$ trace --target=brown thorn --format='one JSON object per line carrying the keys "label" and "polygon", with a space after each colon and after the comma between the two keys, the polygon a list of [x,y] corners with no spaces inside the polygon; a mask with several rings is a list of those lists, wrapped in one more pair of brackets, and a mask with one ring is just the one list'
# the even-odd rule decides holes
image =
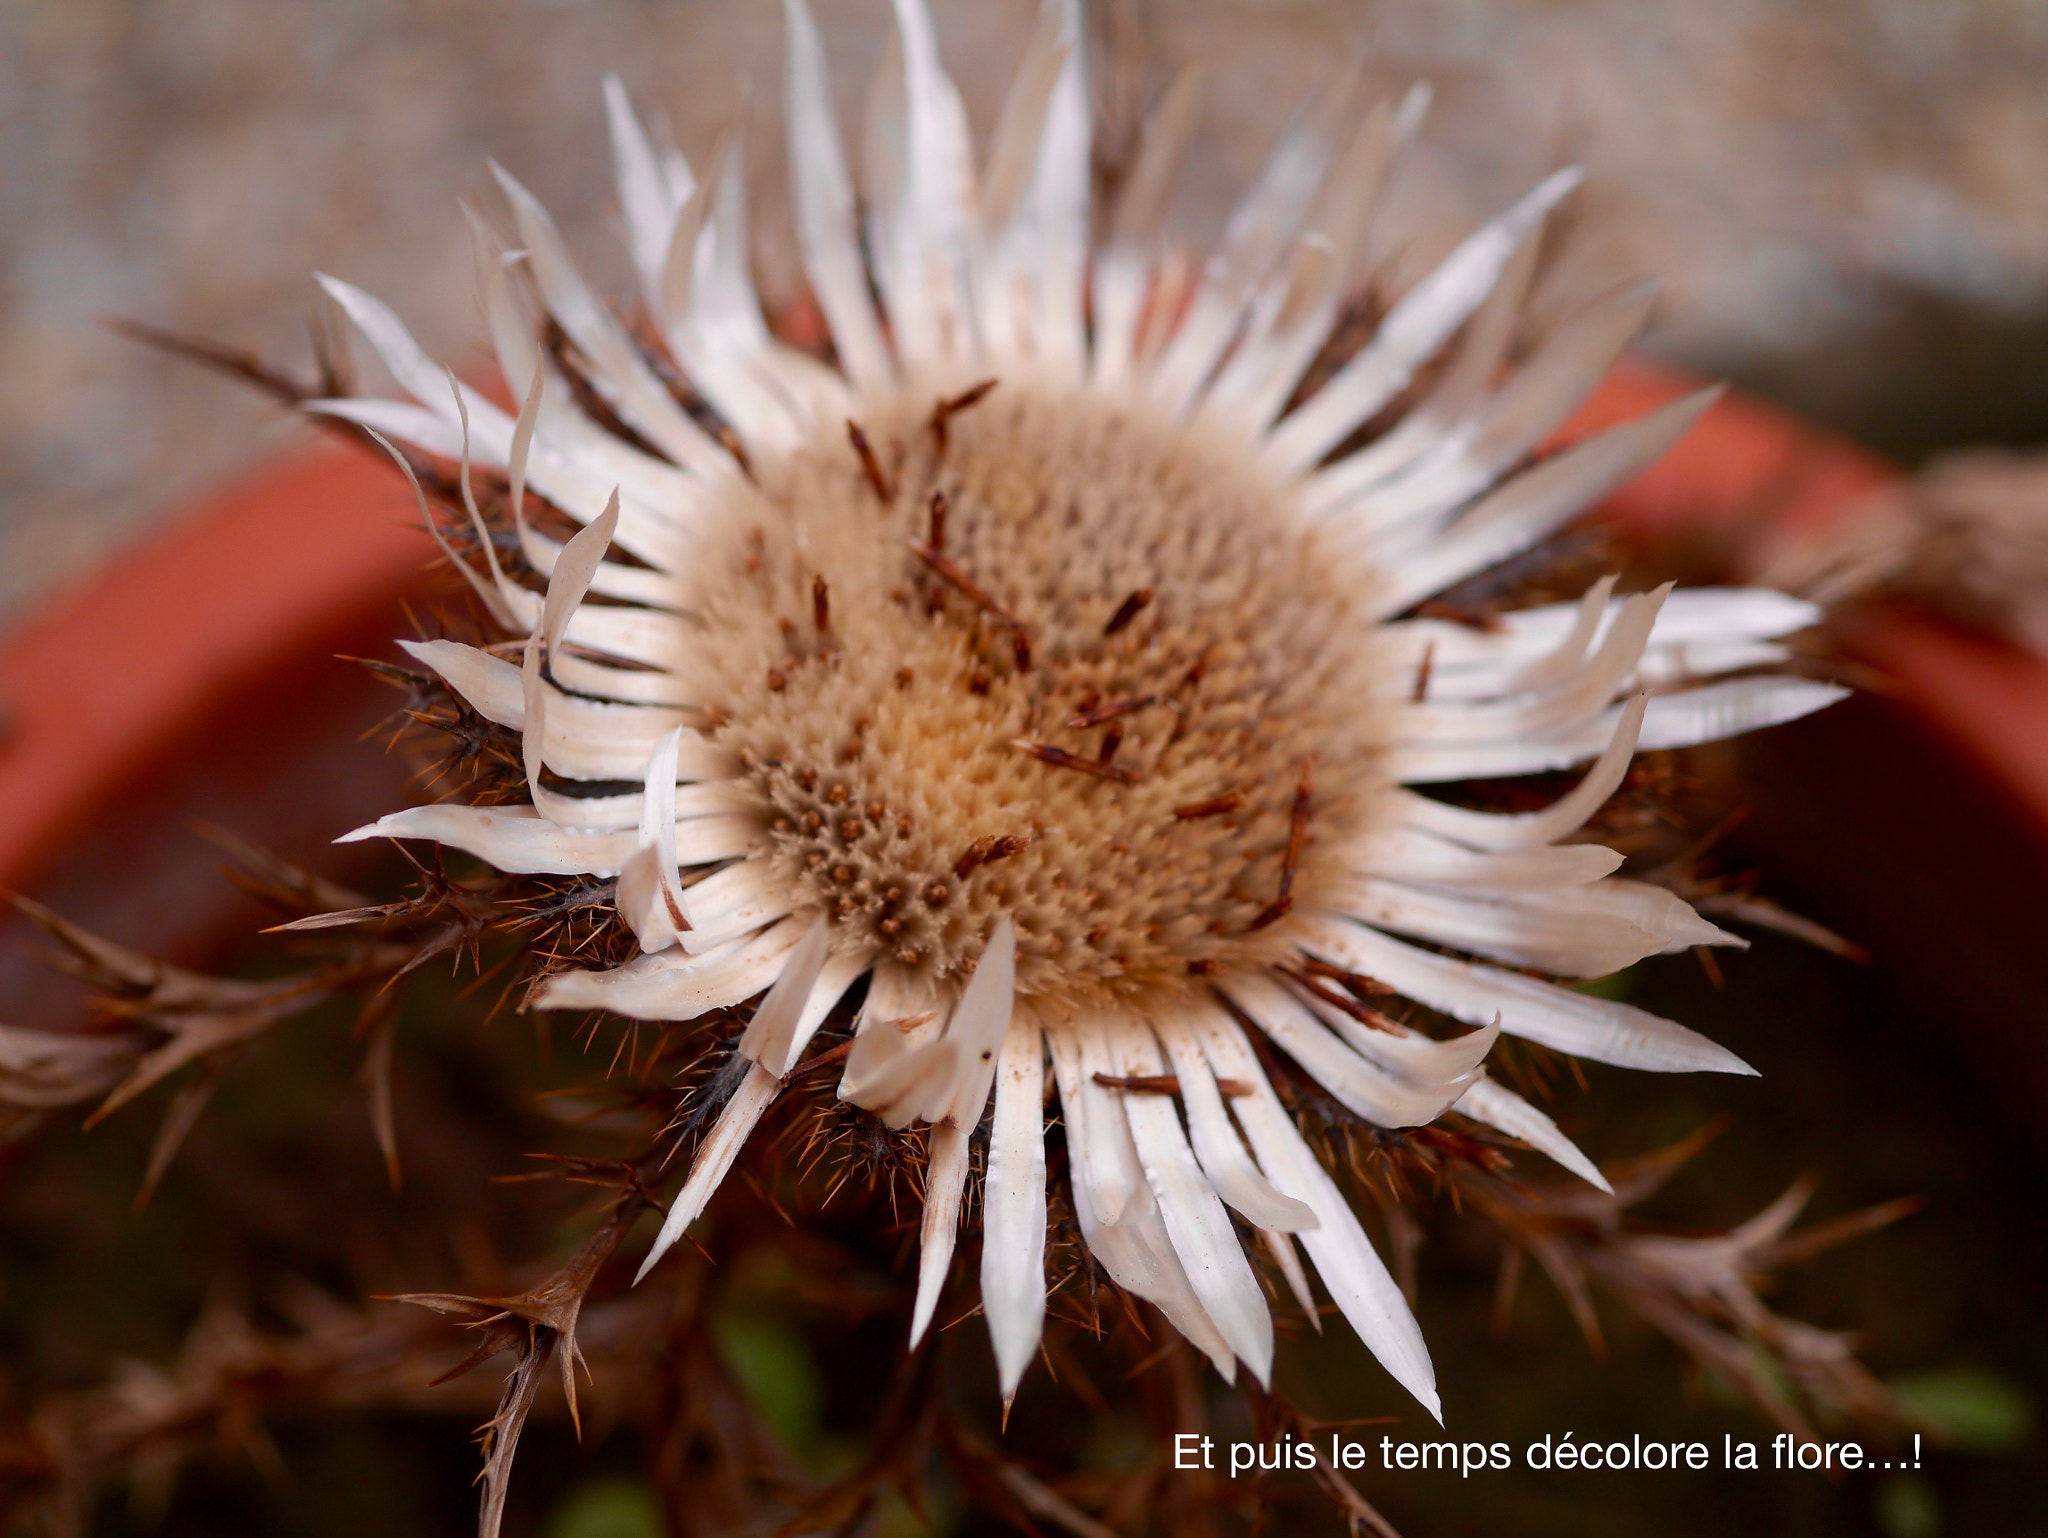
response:
{"label": "brown thorn", "polygon": [[1411,692],[1411,701],[1415,703],[1423,703],[1427,697],[1432,673],[1434,650],[1434,640],[1426,642]]}
{"label": "brown thorn", "polygon": [[1481,632],[1495,632],[1502,629],[1502,621],[1497,615],[1489,611],[1446,603],[1438,600],[1430,600],[1416,605],[1413,612],[1419,617],[1439,619]]}
{"label": "brown thorn", "polygon": [[1365,996],[1384,996],[1396,994],[1399,990],[1393,985],[1372,977],[1352,971],[1313,957],[1304,957],[1301,968],[1310,974],[1336,981],[1356,995]]}
{"label": "brown thorn", "polygon": [[1015,664],[1019,672],[1028,671],[1033,659],[1028,629],[1022,622],[999,605],[990,594],[953,561],[928,544],[912,540],[910,550],[937,575],[981,608],[1011,633]]}
{"label": "brown thorn", "polygon": [[1306,831],[1313,790],[1313,757],[1302,760],[1299,778],[1290,811],[1290,831],[1279,882],[1279,890],[1275,900],[1259,913],[1248,927],[1247,932],[1255,932],[1271,925],[1290,912],[1293,904],[1292,888],[1306,839]]}
{"label": "brown thorn", "polygon": [[979,403],[996,387],[998,380],[991,376],[955,396],[941,399],[936,402],[929,420],[937,456],[944,457],[949,445],[949,425],[951,417]]}
{"label": "brown thorn", "polygon": [[953,867],[954,878],[963,880],[980,866],[1010,857],[1025,847],[1025,840],[1014,835],[985,835],[974,840]]}
{"label": "brown thorn", "polygon": [[886,504],[894,500],[894,492],[865,433],[856,421],[848,418],[846,425],[849,440],[861,466],[865,478],[878,499]]}
{"label": "brown thorn", "polygon": [[1405,1036],[1409,1032],[1380,1011],[1358,1001],[1301,970],[1278,966],[1277,971],[1317,998],[1337,1009],[1367,1028],[1394,1036]]}
{"label": "brown thorn", "polygon": [[1145,587],[1132,592],[1120,604],[1104,627],[1104,636],[1113,636],[1128,626],[1153,599],[1153,588]]}
{"label": "brown thorn", "polygon": [[947,516],[949,509],[949,501],[943,489],[934,489],[930,498],[929,509],[930,522],[927,543],[933,552],[944,552]]}
{"label": "brown thorn", "polygon": [[1191,820],[1230,813],[1238,809],[1243,805],[1249,793],[1246,788],[1241,787],[1205,801],[1176,808],[1173,815],[1178,820]]}
{"label": "brown thorn", "polygon": [[732,458],[748,481],[755,482],[754,470],[743,443],[731,427],[723,423],[718,423],[713,436]]}
{"label": "brown thorn", "polygon": [[137,320],[119,316],[102,317],[101,324],[113,333],[243,380],[286,404],[295,406],[310,398],[314,388],[263,362],[258,354],[162,329]]}
{"label": "brown thorn", "polygon": [[850,1039],[804,1060],[782,1076],[781,1083],[786,1086],[796,1081],[810,1076],[843,1062],[851,1052],[854,1042]]}
{"label": "brown thorn", "polygon": [[826,579],[820,574],[813,577],[812,588],[812,603],[815,628],[822,635],[830,632],[830,613],[829,590]]}
{"label": "brown thorn", "polygon": [[674,928],[680,932],[690,931],[693,927],[687,917],[679,906],[675,895],[664,881],[661,888],[664,904]]}
{"label": "brown thorn", "polygon": [[1032,742],[1026,739],[1014,739],[1010,745],[1013,749],[1027,753],[1050,766],[1075,770],[1126,785],[1135,783],[1138,776],[1132,771],[1112,764],[1089,760],[1052,745]]}
{"label": "brown thorn", "polygon": [[1106,765],[1111,763],[1123,740],[1123,731],[1118,727],[1112,726],[1104,735],[1098,754],[1097,762]]}
{"label": "brown thorn", "polygon": [[[1118,1076],[1095,1072],[1092,1081],[1103,1087],[1132,1093],[1153,1093],[1179,1095],[1180,1083],[1176,1075],[1170,1074],[1135,1076]],[[1252,1087],[1241,1081],[1229,1078],[1218,1078],[1215,1085],[1225,1097],[1239,1097],[1252,1094]]]}
{"label": "brown thorn", "polygon": [[1186,708],[1170,697],[1154,694],[1106,704],[1090,703],[1067,718],[1062,725],[1070,729],[1086,729],[1101,725],[1125,715],[1156,706],[1168,708],[1184,714]]}
{"label": "brown thorn", "polygon": [[959,565],[928,544],[913,540],[909,544],[912,553],[937,575],[1006,627],[1021,630],[1021,623],[998,604],[990,594],[977,583]]}
{"label": "brown thorn", "polygon": [[1260,911],[1246,928],[1246,933],[1253,933],[1271,926],[1289,913],[1293,905],[1292,893],[1283,892],[1275,900]]}

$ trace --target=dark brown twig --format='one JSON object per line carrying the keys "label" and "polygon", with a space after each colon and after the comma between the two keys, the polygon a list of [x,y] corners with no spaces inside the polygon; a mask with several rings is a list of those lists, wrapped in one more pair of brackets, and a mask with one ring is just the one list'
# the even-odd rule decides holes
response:
{"label": "dark brown twig", "polygon": [[1053,767],[1072,769],[1103,779],[1126,785],[1135,784],[1138,777],[1134,771],[1110,763],[1083,758],[1057,746],[1033,742],[1025,739],[1014,739],[1010,745],[1013,749],[1024,752]]}

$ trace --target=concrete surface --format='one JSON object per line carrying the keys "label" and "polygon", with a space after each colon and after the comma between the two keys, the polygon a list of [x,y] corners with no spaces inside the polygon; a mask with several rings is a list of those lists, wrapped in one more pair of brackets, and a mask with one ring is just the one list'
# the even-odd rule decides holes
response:
{"label": "concrete surface", "polygon": [[[611,293],[626,291],[611,219],[597,82],[617,68],[646,105],[666,108],[686,149],[701,150],[754,86],[753,154],[766,229],[780,216],[779,8],[758,0],[6,0],[0,27],[0,619],[300,430],[237,389],[104,333],[95,318],[116,313],[301,360],[316,267],[386,295],[444,357],[475,361],[478,333],[459,195],[487,199],[484,157],[498,156],[547,199]],[[2036,0],[1385,0],[1105,0],[1091,20],[1097,35],[1137,36],[1144,92],[1193,58],[1212,64],[1207,116],[1180,222],[1194,235],[1214,226],[1286,115],[1354,48],[1386,89],[1429,78],[1438,100],[1400,194],[1411,233],[1389,257],[1406,271],[1561,159],[1583,159],[1593,175],[1573,222],[1570,286],[1661,274],[1665,298],[1649,343],[1667,357],[1725,374],[1909,458],[1960,442],[2048,435],[2048,105],[2048,6]],[[936,0],[942,48],[984,132],[1034,11],[1028,0]],[[882,0],[819,0],[843,122],[851,122],[888,23]],[[763,257],[764,285],[788,284],[786,251]]]}

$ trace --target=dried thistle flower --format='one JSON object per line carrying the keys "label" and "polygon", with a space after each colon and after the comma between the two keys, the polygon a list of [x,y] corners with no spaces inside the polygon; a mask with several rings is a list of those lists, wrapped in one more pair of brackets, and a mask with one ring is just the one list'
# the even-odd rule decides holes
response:
{"label": "dried thistle flower", "polygon": [[[1469,623],[1425,613],[1433,596],[1536,546],[1685,431],[1704,394],[1526,466],[1642,320],[1642,291],[1602,298],[1512,359],[1540,223],[1578,178],[1561,171],[1470,238],[1359,341],[1344,304],[1389,166],[1419,122],[1422,94],[1360,114],[1341,86],[1304,114],[1199,271],[1163,256],[1165,198],[1197,110],[1186,82],[1164,98],[1108,216],[1091,221],[1090,130],[1077,4],[1049,0],[979,175],[921,3],[897,0],[898,40],[870,101],[858,203],[840,149],[818,38],[801,0],[789,0],[788,130],[802,263],[830,333],[830,365],[777,338],[752,291],[743,169],[729,153],[703,175],[648,135],[614,81],[606,95],[629,243],[655,336],[641,340],[594,298],[541,205],[502,171],[514,241],[476,223],[487,322],[520,413],[511,416],[427,360],[389,309],[340,281],[326,285],[413,400],[327,399],[317,408],[444,459],[506,476],[517,554],[546,592],[509,575],[472,500],[486,572],[462,566],[519,656],[436,640],[407,648],[482,716],[521,734],[526,804],[420,806],[348,835],[438,840],[510,872],[604,878],[641,954],[617,966],[545,976],[534,1004],[678,1022],[760,997],[738,1047],[747,1064],[669,1210],[649,1266],[691,1225],[834,1007],[861,999],[838,1095],[895,1128],[929,1123],[929,1167],[913,1343],[932,1321],[959,1231],[972,1142],[989,1108],[980,1289],[1007,1400],[1037,1349],[1046,1309],[1048,1059],[1081,1235],[1113,1280],[1158,1307],[1223,1373],[1270,1373],[1273,1324],[1231,1214],[1255,1230],[1311,1312],[1300,1241],[1338,1307],[1401,1385],[1438,1414],[1430,1359],[1401,1292],[1270,1082],[1263,1054],[1276,1047],[1356,1118],[1410,1128],[1455,1110],[1606,1184],[1551,1120],[1484,1071],[1501,1031],[1587,1058],[1652,1070],[1750,1070],[1683,1026],[1533,976],[1598,977],[1658,951],[1735,942],[1666,889],[1613,877],[1621,855],[1572,839],[1622,782],[1637,748],[1689,745],[1806,714],[1840,691],[1767,671],[1812,609],[1763,591],[1586,595]],[[1492,811],[1419,791],[1590,764],[1579,786],[1541,810]],[[1381,1012],[1389,994],[1479,1029],[1440,1041]],[[557,543],[526,510],[529,489],[578,531]]]}

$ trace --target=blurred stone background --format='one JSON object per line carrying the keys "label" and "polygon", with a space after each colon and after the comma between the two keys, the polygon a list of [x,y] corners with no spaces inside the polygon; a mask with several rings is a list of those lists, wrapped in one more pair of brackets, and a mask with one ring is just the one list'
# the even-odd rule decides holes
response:
{"label": "blurred stone background", "polygon": [[[430,346],[456,362],[479,359],[469,258],[457,197],[485,195],[484,157],[497,156],[545,197],[612,292],[626,293],[612,221],[598,82],[616,68],[645,106],[666,109],[686,150],[701,150],[752,93],[761,218],[780,220],[780,7],[751,0],[0,0],[0,620],[302,429],[231,386],[105,333],[97,319],[115,313],[299,361],[318,267],[392,299]],[[1649,350],[1740,383],[1910,461],[1954,443],[2048,439],[2048,3],[2034,0],[1496,0],[1104,0],[1092,7],[1098,46],[1120,35],[1148,93],[1193,59],[1213,64],[1205,128],[1180,216],[1190,235],[1213,227],[1290,112],[1355,49],[1379,87],[1431,80],[1438,100],[1402,184],[1390,270],[1409,272],[1559,160],[1582,159],[1593,175],[1576,208],[1570,282],[1587,286],[1653,273],[1665,283]],[[984,134],[1028,29],[1033,0],[936,0],[943,51]],[[834,60],[840,117],[850,123],[888,25],[883,0],[815,0]],[[772,294],[791,280],[771,251],[760,276]]]}

